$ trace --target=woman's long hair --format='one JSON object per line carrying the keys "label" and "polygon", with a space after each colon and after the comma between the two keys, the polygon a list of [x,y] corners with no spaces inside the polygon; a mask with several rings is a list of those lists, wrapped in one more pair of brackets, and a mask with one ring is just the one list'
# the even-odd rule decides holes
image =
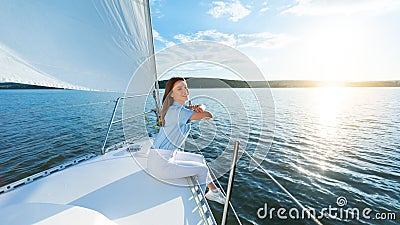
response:
{"label": "woman's long hair", "polygon": [[166,84],[164,95],[162,101],[162,107],[159,124],[162,126],[166,125],[165,124],[165,120],[164,119],[167,112],[170,106],[173,104],[174,100],[171,96],[173,87],[176,82],[179,81],[184,81],[186,80],[182,77],[172,77],[171,80],[170,78]]}

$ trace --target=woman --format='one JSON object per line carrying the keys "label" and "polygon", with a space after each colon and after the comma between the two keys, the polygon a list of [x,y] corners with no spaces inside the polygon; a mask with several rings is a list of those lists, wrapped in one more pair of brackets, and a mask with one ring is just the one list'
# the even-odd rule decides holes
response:
{"label": "woman", "polygon": [[205,196],[208,199],[219,203],[224,204],[225,198],[221,191],[216,187],[211,178],[204,157],[197,154],[180,151],[189,133],[191,127],[190,120],[198,120],[212,118],[212,114],[199,105],[189,107],[185,107],[185,103],[189,98],[189,91],[185,79],[181,77],[173,77],[167,82],[163,99],[163,105],[160,118],[161,128],[154,141],[148,160],[148,168],[149,172],[156,177],[162,179],[173,179],[193,176],[197,176],[199,182],[202,186],[204,192],[206,183],[209,190]]}

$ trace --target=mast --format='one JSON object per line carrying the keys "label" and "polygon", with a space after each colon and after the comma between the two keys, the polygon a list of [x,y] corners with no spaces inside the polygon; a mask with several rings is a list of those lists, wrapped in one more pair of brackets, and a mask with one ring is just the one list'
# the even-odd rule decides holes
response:
{"label": "mast", "polygon": [[156,110],[157,118],[159,118],[160,114],[160,109],[161,105],[160,100],[159,86],[157,73],[157,69],[155,57],[155,50],[153,38],[152,25],[149,0],[145,0],[145,15],[147,23],[145,24],[149,27],[147,27],[147,32],[149,43],[149,47],[150,59],[153,63],[154,67],[154,81],[156,93],[155,104],[156,102]]}

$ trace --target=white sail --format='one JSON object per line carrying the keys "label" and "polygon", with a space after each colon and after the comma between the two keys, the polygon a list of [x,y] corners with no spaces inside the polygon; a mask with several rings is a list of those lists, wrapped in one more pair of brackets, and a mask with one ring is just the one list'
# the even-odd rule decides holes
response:
{"label": "white sail", "polygon": [[[1,2],[0,13],[0,82],[13,82],[71,88],[85,87],[91,89],[125,92],[128,83],[138,66],[153,53],[152,40],[149,19],[147,1],[117,0],[71,0],[67,1],[53,0],[30,1],[20,0],[7,0]],[[144,77],[144,81],[150,78],[154,81],[154,76]]]}
{"label": "white sail", "polygon": [[[211,211],[200,188],[194,178],[180,178],[181,186],[170,185],[155,179],[145,172],[148,154],[152,142],[148,138],[139,140],[143,136],[148,137],[144,124],[147,114],[143,114],[148,96],[143,94],[152,93],[156,76],[153,46],[148,1],[126,0],[3,0],[0,7],[0,82],[15,82],[31,84],[94,89],[99,90],[126,91],[127,95],[139,94],[141,97],[126,96],[117,99],[132,100],[128,104],[124,102],[124,116],[123,120],[125,136],[130,141],[118,143],[109,148],[116,150],[100,156],[91,154],[49,169],[0,188],[0,224],[121,224],[216,224]],[[114,120],[109,125],[118,122]]]}

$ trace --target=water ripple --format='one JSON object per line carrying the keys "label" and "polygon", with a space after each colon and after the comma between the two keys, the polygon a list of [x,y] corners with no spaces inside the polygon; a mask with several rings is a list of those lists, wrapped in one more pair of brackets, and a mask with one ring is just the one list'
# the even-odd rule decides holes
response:
{"label": "water ripple", "polygon": [[[260,113],[249,108],[248,117],[233,112],[231,116],[238,117],[234,124],[228,120],[225,112],[212,111],[215,117],[214,122],[219,130],[214,140],[203,151],[208,161],[219,157],[225,149],[231,150],[232,139],[246,140],[242,144],[249,153],[262,160],[262,166],[301,202],[308,207],[319,209],[330,206],[337,207],[336,201],[339,196],[347,197],[348,207],[371,208],[375,212],[398,212],[400,203],[399,193],[400,187],[400,138],[399,132],[400,118],[400,105],[396,104],[400,96],[400,89],[351,89],[346,89],[346,97],[338,101],[331,99],[322,99],[317,89],[274,89],[275,107],[275,131],[271,130],[267,120],[261,123],[259,119]],[[30,91],[26,92],[2,92],[0,101],[3,106],[0,116],[1,123],[0,130],[0,186],[87,153],[98,153],[110,114],[113,105],[94,105],[89,108],[73,108],[66,110],[37,111],[27,114],[6,114],[20,110],[33,110],[54,105],[60,106],[64,104],[81,104],[85,102],[97,102],[115,99],[116,94],[64,91]],[[276,218],[263,220],[257,217],[257,210],[266,203],[271,207],[288,209],[297,206],[270,178],[259,169],[249,170],[249,159],[243,155],[238,163],[232,200],[244,224],[313,224],[308,220],[280,220]],[[346,220],[323,218],[323,224],[371,224],[371,220]],[[111,144],[121,141],[121,126],[115,126],[110,137]],[[193,125],[193,139],[203,144],[208,141]],[[222,209],[220,205],[211,203],[215,215],[220,218]],[[249,99],[246,105],[252,106],[251,98],[245,96],[251,93],[241,89],[242,99]],[[219,179],[225,189],[228,179],[228,173]],[[394,220],[375,221],[376,224],[397,224]],[[339,102],[333,109],[329,102]],[[18,100],[20,106],[9,104]],[[262,111],[267,117],[271,110]],[[227,164],[232,160],[224,157]],[[234,224],[234,219],[230,218],[229,223]],[[64,98],[55,98],[55,93]],[[330,96],[334,98],[341,93]]]}

